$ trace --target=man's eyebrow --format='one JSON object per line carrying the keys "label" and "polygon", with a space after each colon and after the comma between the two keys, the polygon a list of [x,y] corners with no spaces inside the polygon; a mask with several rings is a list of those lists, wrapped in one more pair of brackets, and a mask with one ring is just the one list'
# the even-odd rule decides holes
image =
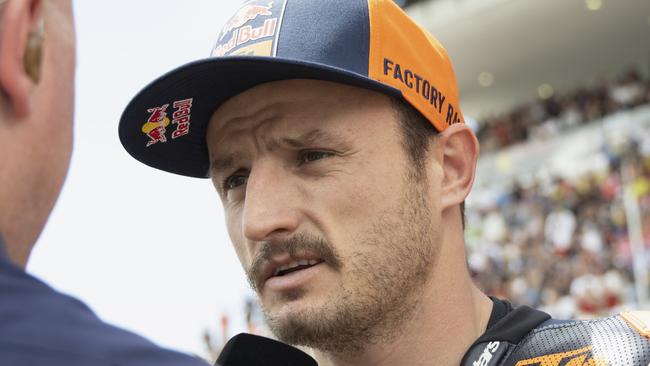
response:
{"label": "man's eyebrow", "polygon": [[[319,144],[341,143],[345,140],[338,135],[334,134],[318,129],[314,129],[299,135],[296,137],[285,137],[270,142],[269,145],[273,147],[282,146],[287,146],[296,149],[302,149],[312,147]],[[210,170],[212,174],[231,170],[235,166],[237,162],[245,159],[244,154],[236,152],[220,157],[216,157],[210,161]]]}
{"label": "man's eyebrow", "polygon": [[326,143],[339,143],[343,141],[341,137],[335,134],[329,133],[319,129],[315,129],[304,133],[294,138],[283,138],[273,144],[289,146],[289,147],[297,149],[312,147],[315,145]]}
{"label": "man's eyebrow", "polygon": [[222,157],[217,157],[210,162],[210,170],[212,174],[216,173],[230,170],[234,166],[236,162],[243,159],[243,155],[239,153],[231,153],[226,156]]}

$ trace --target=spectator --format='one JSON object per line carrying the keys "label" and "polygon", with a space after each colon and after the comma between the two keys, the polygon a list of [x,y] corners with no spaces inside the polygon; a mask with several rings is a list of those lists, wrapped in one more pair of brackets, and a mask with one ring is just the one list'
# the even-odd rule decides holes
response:
{"label": "spectator", "polygon": [[630,68],[613,82],[602,79],[592,88],[581,88],[563,95],[554,95],[545,100],[539,100],[528,105],[522,105],[507,113],[480,121],[477,133],[483,151],[493,151],[532,139],[533,140],[545,139],[555,136],[560,132],[600,118],[606,115],[614,113],[619,110],[633,108],[643,104],[650,103],[650,80],[644,80],[636,69]]}
{"label": "spectator", "polygon": [[[650,243],[650,151],[641,149],[645,142],[627,144],[622,149],[610,149],[610,168],[602,172],[592,172],[573,180],[555,179],[548,184],[536,183],[526,187],[516,185],[493,200],[497,204],[483,208],[468,207],[467,232],[471,239],[469,265],[479,286],[492,295],[512,298],[516,303],[537,306],[559,318],[603,316],[617,311],[626,304],[632,305],[635,301],[632,283],[632,254],[622,202],[623,178],[639,199],[646,243]],[[475,225],[481,225],[478,231]]]}

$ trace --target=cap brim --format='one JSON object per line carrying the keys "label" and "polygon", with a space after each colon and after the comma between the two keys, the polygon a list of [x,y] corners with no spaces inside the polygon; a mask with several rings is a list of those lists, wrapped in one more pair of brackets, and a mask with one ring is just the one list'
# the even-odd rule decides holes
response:
{"label": "cap brim", "polygon": [[[364,76],[341,69],[321,64],[272,57],[239,56],[204,59],[182,66],[164,75],[151,83],[135,96],[123,112],[119,126],[119,135],[121,143],[134,158],[152,167],[169,172],[192,177],[207,178],[209,173],[209,161],[206,143],[206,132],[209,121],[216,109],[227,100],[254,86],[273,81],[293,79],[313,79],[336,82],[377,91],[399,98],[403,95],[399,90]],[[168,141],[146,146],[150,139],[141,129],[151,114],[146,111],[167,104],[171,105],[176,101],[193,98],[189,133],[173,140],[169,131],[167,135]],[[175,126],[171,125],[167,128],[173,130]]]}

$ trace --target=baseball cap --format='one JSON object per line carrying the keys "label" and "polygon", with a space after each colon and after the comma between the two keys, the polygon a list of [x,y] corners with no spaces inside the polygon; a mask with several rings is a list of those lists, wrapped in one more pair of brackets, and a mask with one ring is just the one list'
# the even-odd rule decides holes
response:
{"label": "baseball cap", "polygon": [[441,132],[454,123],[465,123],[460,110],[456,79],[449,57],[440,43],[424,29],[417,24],[392,0],[253,0],[244,3],[219,31],[210,57],[184,65],[158,78],[137,94],[127,106],[120,120],[119,133],[121,143],[134,158],[152,167],[181,175],[208,178],[210,165],[206,141],[206,130],[213,113],[227,100],[259,84],[288,79],[313,79],[335,82],[377,91],[404,100],[416,109]]}

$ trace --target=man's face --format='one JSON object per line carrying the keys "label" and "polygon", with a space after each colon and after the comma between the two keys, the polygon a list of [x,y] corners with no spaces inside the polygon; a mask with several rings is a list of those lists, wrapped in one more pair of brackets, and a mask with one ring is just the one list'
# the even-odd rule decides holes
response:
{"label": "man's face", "polygon": [[399,327],[411,314],[435,264],[439,235],[436,229],[440,214],[434,181],[415,173],[403,147],[403,139],[390,99],[376,92],[322,81],[292,80],[265,84],[247,91],[231,99],[218,109],[210,122],[207,139],[212,167],[212,180],[223,202],[229,233],[236,251],[253,287],[257,291],[270,326],[277,336],[288,343],[307,345],[323,350],[342,352],[359,350],[368,342],[394,337]]}

